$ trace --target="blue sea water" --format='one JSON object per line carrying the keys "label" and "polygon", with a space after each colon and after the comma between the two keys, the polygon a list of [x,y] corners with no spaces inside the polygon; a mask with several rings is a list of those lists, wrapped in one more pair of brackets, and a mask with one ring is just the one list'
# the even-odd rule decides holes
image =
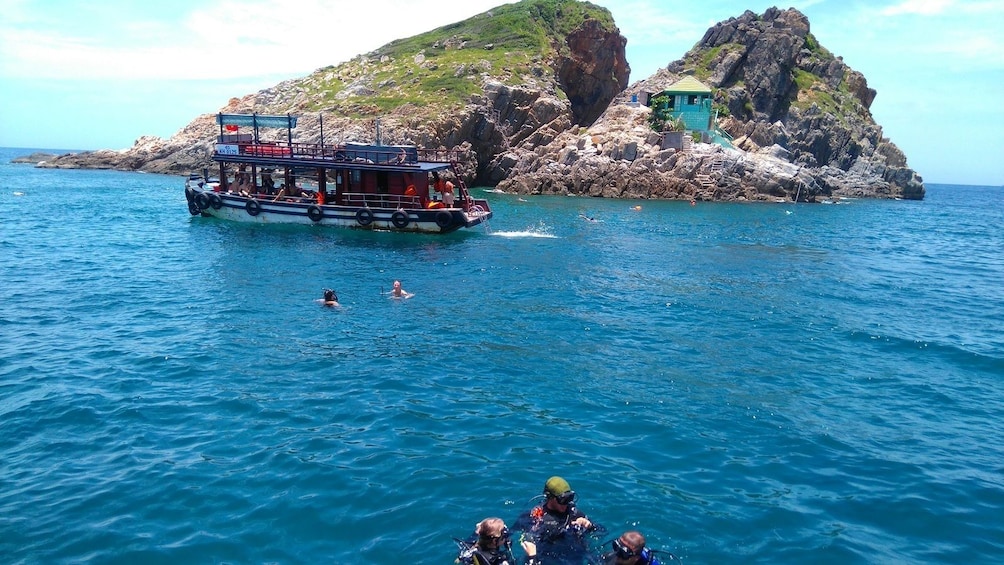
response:
{"label": "blue sea water", "polygon": [[[500,516],[510,524],[555,473],[565,477],[579,495],[579,507],[608,530],[595,543],[636,528],[656,547],[692,563],[999,563],[1004,549],[1004,188],[930,185],[924,201],[845,200],[835,205],[656,202],[487,194],[496,213],[489,232],[480,228],[446,236],[375,233],[317,227],[249,226],[188,215],[181,177],[102,171],[48,170],[9,163],[27,150],[2,149],[0,157],[0,558],[5,563],[452,563],[457,545],[484,516]],[[397,302],[382,295],[396,278],[416,297]],[[317,305],[323,287],[336,288],[343,306],[334,310]]]}

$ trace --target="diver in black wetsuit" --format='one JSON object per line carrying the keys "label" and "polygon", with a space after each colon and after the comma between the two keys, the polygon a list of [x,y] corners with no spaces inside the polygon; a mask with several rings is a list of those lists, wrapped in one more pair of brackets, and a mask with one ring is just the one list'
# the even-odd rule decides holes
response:
{"label": "diver in black wetsuit", "polygon": [[463,565],[517,565],[511,551],[511,541],[509,531],[502,519],[493,517],[484,519],[475,526],[474,537],[467,541],[454,539],[460,547],[460,552],[455,562]]}
{"label": "diver in black wetsuit", "polygon": [[512,529],[523,532],[521,543],[528,556],[527,565],[582,564],[588,552],[588,542],[585,534],[598,529],[575,505],[575,493],[563,478],[555,476],[548,479],[543,492],[545,499],[543,503],[520,516]]}

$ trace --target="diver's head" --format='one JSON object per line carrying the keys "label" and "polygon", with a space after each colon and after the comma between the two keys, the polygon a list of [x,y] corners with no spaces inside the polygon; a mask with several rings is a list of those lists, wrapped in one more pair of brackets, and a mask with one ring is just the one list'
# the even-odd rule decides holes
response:
{"label": "diver's head", "polygon": [[491,517],[483,520],[476,525],[475,532],[478,537],[478,545],[485,548],[495,548],[509,541],[510,533],[504,522],[501,518]]}
{"label": "diver's head", "polygon": [[619,565],[628,565],[637,563],[640,561],[648,562],[648,551],[645,547],[646,539],[640,532],[634,531],[629,531],[624,533],[618,538],[611,542],[612,547],[616,555],[616,563]]}
{"label": "diver's head", "polygon": [[562,511],[566,511],[569,506],[574,505],[574,501],[576,494],[572,491],[568,482],[560,476],[553,476],[549,478],[545,484],[543,492],[546,498],[546,503],[556,510]]}

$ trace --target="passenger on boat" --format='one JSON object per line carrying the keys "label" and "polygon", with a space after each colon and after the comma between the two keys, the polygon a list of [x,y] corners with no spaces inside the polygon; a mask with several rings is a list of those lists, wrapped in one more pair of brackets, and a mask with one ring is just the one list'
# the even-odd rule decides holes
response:
{"label": "passenger on boat", "polygon": [[237,173],[235,176],[236,191],[242,193],[247,193],[250,189],[251,186],[250,177],[245,164],[241,164]]}
{"label": "passenger on boat", "polygon": [[271,169],[262,169],[261,178],[262,191],[267,194],[271,194],[275,189],[274,179],[272,178],[271,173],[274,171]]}
{"label": "passenger on boat", "polygon": [[639,531],[627,531],[611,542],[612,550],[602,555],[599,562],[602,565],[661,565],[661,563],[651,550],[645,547],[646,539]]}
{"label": "passenger on boat", "polygon": [[327,289],[323,289],[323,297],[320,301],[324,306],[331,307],[336,307],[340,306],[337,295],[332,289]]}
{"label": "passenger on boat", "polygon": [[454,199],[453,190],[453,185],[450,181],[445,181],[439,176],[438,172],[434,171],[432,173],[434,191],[441,193],[441,199],[445,207],[449,208],[453,206]]}
{"label": "passenger on boat", "polygon": [[566,480],[559,476],[552,476],[546,481],[543,492],[545,498],[544,502],[521,515],[514,524],[513,531],[522,531],[521,544],[528,557],[527,565],[546,565],[550,563],[580,563],[586,558],[589,547],[586,535],[601,528],[588,519],[584,513],[575,507],[575,494]]}
{"label": "passenger on boat", "polygon": [[288,187],[284,185],[280,185],[280,190],[272,201],[276,201],[284,197],[298,197],[302,196],[303,192],[294,182]]}
{"label": "passenger on boat", "polygon": [[445,187],[443,193],[443,200],[445,207],[450,208],[454,207],[454,195],[453,191],[454,187],[453,183],[449,181],[445,181]]}
{"label": "passenger on boat", "polygon": [[399,280],[395,280],[392,286],[392,290],[390,293],[390,297],[396,299],[407,299],[413,297],[414,293],[410,293],[403,289]]}
{"label": "passenger on boat", "polygon": [[474,535],[466,541],[454,538],[460,547],[459,554],[454,563],[465,565],[516,565],[516,561],[512,554],[510,533],[503,520],[496,517],[490,517],[483,520],[475,526]]}
{"label": "passenger on boat", "polygon": [[439,175],[437,171],[432,171],[432,187],[435,192],[442,193],[445,188],[444,182]]}

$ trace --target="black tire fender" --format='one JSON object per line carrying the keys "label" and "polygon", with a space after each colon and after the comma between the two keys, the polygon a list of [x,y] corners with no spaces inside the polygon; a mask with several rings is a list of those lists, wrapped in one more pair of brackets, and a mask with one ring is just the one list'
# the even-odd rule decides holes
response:
{"label": "black tire fender", "polygon": [[319,205],[313,204],[308,207],[307,212],[308,217],[314,222],[320,222],[324,215],[323,209]]}
{"label": "black tire fender", "polygon": [[214,193],[210,193],[208,197],[209,198],[209,202],[211,206],[214,210],[218,210],[223,206],[222,200],[220,196]]}
{"label": "black tire fender", "polygon": [[188,208],[191,215],[196,216],[200,214],[201,214],[201,210],[196,203],[192,201],[193,202],[188,202]]}
{"label": "black tire fender", "polygon": [[452,223],[453,219],[452,215],[448,212],[444,211],[438,211],[435,216],[435,222],[438,227],[442,228],[446,228]]}
{"label": "black tire fender", "polygon": [[373,213],[369,208],[363,208],[358,210],[356,214],[356,220],[359,225],[363,226],[367,226],[372,223],[374,218]]}
{"label": "black tire fender", "polygon": [[201,209],[199,210],[205,210],[209,208],[211,204],[208,195],[200,192],[195,195],[194,200],[195,204]]}
{"label": "black tire fender", "polygon": [[392,213],[391,220],[394,226],[400,229],[407,227],[410,221],[410,220],[406,212],[399,210]]}
{"label": "black tire fender", "polygon": [[256,216],[260,214],[261,210],[261,205],[257,200],[252,198],[248,200],[245,206],[247,213],[251,216]]}

